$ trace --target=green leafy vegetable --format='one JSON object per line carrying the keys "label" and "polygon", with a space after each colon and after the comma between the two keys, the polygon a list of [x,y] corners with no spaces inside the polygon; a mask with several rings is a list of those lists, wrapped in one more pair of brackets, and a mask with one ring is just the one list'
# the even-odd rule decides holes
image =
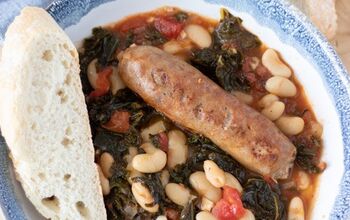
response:
{"label": "green leafy vegetable", "polygon": [[298,166],[304,170],[309,173],[318,173],[322,172],[322,171],[319,166],[318,167],[319,162],[317,158],[317,154],[320,148],[320,141],[316,138],[311,136],[311,140],[307,139],[299,139],[295,141],[294,142],[295,145],[297,149],[297,153],[295,162]]}
{"label": "green leafy vegetable", "polygon": [[219,24],[214,31],[214,41],[220,44],[230,44],[236,47],[244,50],[247,49],[258,48],[261,44],[260,40],[254,35],[248,31],[243,28],[241,19],[230,14],[227,9],[221,9],[221,19]]}
{"label": "green leafy vegetable", "polygon": [[174,16],[177,21],[182,22],[186,21],[188,18],[188,14],[186,12],[180,11],[181,12],[177,12]]}
{"label": "green leafy vegetable", "polygon": [[197,200],[195,199],[191,199],[193,200],[190,200],[186,206],[185,206],[181,212],[180,216],[180,220],[195,220],[195,215],[196,211],[198,211],[195,205],[195,204]]}
{"label": "green leafy vegetable", "polygon": [[277,187],[275,192],[270,185],[260,178],[250,178],[244,186],[244,189],[241,197],[243,202],[244,206],[252,211],[256,219],[263,220],[282,220],[286,219],[286,212],[285,207],[282,201],[279,192]]}
{"label": "green leafy vegetable", "polygon": [[110,64],[112,65],[116,65],[117,61],[114,56],[115,52],[119,45],[120,40],[117,35],[101,27],[97,27],[92,30],[92,36],[84,40],[83,45],[84,50],[79,54],[80,65],[81,69],[81,75],[80,73],[84,93],[88,94],[93,90],[88,80],[87,75],[87,68],[89,64],[93,59],[98,58],[98,65],[105,66]]}
{"label": "green leafy vegetable", "polygon": [[151,45],[156,46],[165,43],[167,41],[165,37],[153,26],[148,26],[145,31],[144,35],[144,39],[145,39],[143,42],[144,45]]}

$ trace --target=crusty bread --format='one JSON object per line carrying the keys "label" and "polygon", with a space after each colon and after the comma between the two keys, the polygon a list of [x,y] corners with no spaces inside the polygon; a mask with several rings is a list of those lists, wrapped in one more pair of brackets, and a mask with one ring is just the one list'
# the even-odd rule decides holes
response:
{"label": "crusty bread", "polygon": [[26,195],[44,217],[54,219],[92,219],[97,220],[106,219],[106,212],[96,166],[94,162],[94,152],[86,107],[79,77],[79,65],[77,51],[70,40],[45,10],[32,7],[26,7],[10,26],[5,37],[0,66],[0,122],[1,130],[10,149],[17,176],[23,187]]}

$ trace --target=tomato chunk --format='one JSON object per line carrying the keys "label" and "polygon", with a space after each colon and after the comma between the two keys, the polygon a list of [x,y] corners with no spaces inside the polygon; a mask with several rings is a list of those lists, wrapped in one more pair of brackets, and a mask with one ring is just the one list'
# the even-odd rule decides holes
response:
{"label": "tomato chunk", "polygon": [[172,17],[159,17],[155,19],[154,24],[155,28],[167,38],[169,39],[173,39],[177,37],[179,35],[183,28],[183,23],[176,21],[176,19]]}
{"label": "tomato chunk", "polygon": [[129,130],[130,126],[129,120],[130,116],[130,113],[126,111],[115,111],[112,115],[110,119],[106,124],[102,125],[105,129],[115,132],[121,133],[125,133]]}
{"label": "tomato chunk", "polygon": [[89,97],[98,97],[104,95],[108,92],[110,88],[110,84],[109,77],[111,75],[113,71],[112,67],[105,67],[101,72],[97,73],[98,76],[96,82],[96,89],[90,93]]}
{"label": "tomato chunk", "polygon": [[228,186],[224,186],[223,189],[223,198],[216,203],[212,211],[213,215],[215,215],[218,219],[219,220],[235,220],[240,218],[245,215],[245,210],[242,203],[238,190]]}

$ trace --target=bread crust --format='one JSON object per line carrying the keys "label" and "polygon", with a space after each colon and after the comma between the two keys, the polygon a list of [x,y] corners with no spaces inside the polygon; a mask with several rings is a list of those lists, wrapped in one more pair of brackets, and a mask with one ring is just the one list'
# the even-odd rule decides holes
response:
{"label": "bread crust", "polygon": [[94,150],[92,142],[87,110],[81,86],[78,54],[76,49],[68,37],[45,10],[34,7],[26,7],[8,28],[5,38],[0,65],[0,127],[12,154],[12,158],[18,178],[22,185],[26,195],[36,208],[44,217],[52,219],[106,219],[106,212],[96,165],[94,161]]}

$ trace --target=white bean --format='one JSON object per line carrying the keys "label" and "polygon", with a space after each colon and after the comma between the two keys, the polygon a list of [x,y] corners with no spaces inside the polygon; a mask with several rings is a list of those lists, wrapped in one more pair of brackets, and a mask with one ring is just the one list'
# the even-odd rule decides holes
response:
{"label": "white bean", "polygon": [[134,169],[140,172],[145,173],[153,173],[161,171],[165,166],[167,161],[167,157],[166,153],[161,150],[157,149],[153,153],[149,153],[141,154],[135,156],[132,161],[132,165]]}
{"label": "white bean", "polygon": [[162,170],[160,177],[161,182],[163,187],[165,187],[168,183],[170,178],[170,174],[168,170],[164,169],[165,170]]}
{"label": "white bean", "polygon": [[149,207],[149,203],[150,204],[154,203],[154,199],[150,192],[148,188],[147,188],[139,182],[133,182],[131,187],[133,195],[134,195],[135,199],[140,206],[147,211],[151,213],[155,213],[157,212],[159,208],[159,204],[155,204],[154,206]]}
{"label": "white bean", "polygon": [[221,168],[219,168],[215,162],[210,160],[205,160],[203,166],[207,180],[214,186],[218,188],[222,187],[224,186],[226,182],[226,178],[225,173]]}
{"label": "white bean", "polygon": [[290,77],[292,73],[290,68],[280,60],[279,56],[274,49],[267,49],[264,53],[262,57],[262,63],[271,73],[271,74],[275,76]]}
{"label": "white bean", "polygon": [[297,90],[296,87],[293,82],[286,78],[279,76],[274,76],[272,77],[266,81],[265,88],[267,91],[278,96],[283,97],[292,97],[296,95],[297,94]]}
{"label": "white bean", "polygon": [[253,102],[253,97],[250,95],[242,92],[236,91],[234,91],[232,92],[235,97],[240,101],[244,103],[249,105],[250,104]]}
{"label": "white bean", "polygon": [[305,218],[303,202],[300,197],[294,197],[290,202],[288,210],[288,220],[304,220]]}
{"label": "white bean", "polygon": [[159,216],[155,219],[158,220],[167,220],[167,217],[163,215]]}
{"label": "white bean", "polygon": [[92,88],[96,89],[97,88],[96,83],[96,81],[98,77],[96,68],[97,60],[98,59],[93,59],[89,64],[87,70],[87,75],[89,82],[92,87]]}
{"label": "white bean", "polygon": [[98,164],[96,164],[98,171],[100,182],[102,190],[103,195],[108,195],[110,192],[110,186],[109,181],[104,175],[101,168]]}
{"label": "white bean", "polygon": [[196,190],[198,194],[205,197],[214,202],[216,202],[221,199],[221,197],[222,193],[220,189],[213,186],[207,179],[204,172],[198,171],[190,175],[189,180],[190,183],[194,190]]}
{"label": "white bean", "polygon": [[114,159],[112,155],[107,152],[105,152],[101,155],[100,159],[99,164],[104,175],[104,176],[108,178],[112,176],[111,170],[110,170],[114,162]]}
{"label": "white bean", "polygon": [[257,57],[252,57],[251,62],[249,64],[252,70],[256,70],[256,69],[258,66],[260,62],[259,58]]}
{"label": "white bean", "polygon": [[271,120],[272,121],[277,120],[283,113],[285,109],[285,105],[284,103],[279,101],[275,101],[269,106],[263,109],[261,113]]}
{"label": "white bean", "polygon": [[255,217],[253,213],[248,209],[246,209],[244,215],[238,220],[255,220]]}
{"label": "white bean", "polygon": [[178,130],[172,130],[168,132],[168,140],[169,138],[168,151],[167,166],[172,169],[176,166],[176,165],[185,163],[188,157],[188,147],[186,143],[186,137],[184,133],[182,131]]}
{"label": "white bean", "polygon": [[171,40],[173,41],[169,41],[164,44],[163,45],[163,50],[166,52],[171,54],[175,54],[181,51],[182,49],[181,45],[177,42],[179,41]]}
{"label": "white bean", "polygon": [[241,193],[243,190],[243,189],[240,183],[239,182],[232,174],[225,172],[226,181],[226,185],[233,188],[237,190]]}
{"label": "white bean", "polygon": [[190,198],[191,194],[190,195],[190,190],[186,188],[182,185],[174,183],[168,183],[165,188],[165,192],[168,198],[173,202],[178,205],[182,206],[186,206]]}
{"label": "white bean", "polygon": [[146,128],[144,128],[141,132],[141,136],[144,142],[150,142],[150,134],[153,135],[157,134],[166,130],[166,126],[164,121],[162,120],[158,120],[158,121],[152,124]]}
{"label": "white bean", "polygon": [[298,171],[296,175],[295,181],[298,189],[301,190],[303,190],[307,189],[310,185],[310,183],[311,181],[309,176],[306,172],[302,171]]}
{"label": "white bean", "polygon": [[260,107],[264,108],[268,107],[274,102],[279,100],[279,99],[276,95],[272,94],[268,94],[266,95],[262,98],[260,100],[258,103]]}
{"label": "white bean", "polygon": [[214,202],[213,202],[205,197],[204,196],[201,200],[200,208],[202,211],[206,211],[210,212],[214,206]]}
{"label": "white bean", "polygon": [[284,133],[288,135],[294,135],[298,134],[303,131],[304,127],[304,121],[302,118],[294,116],[282,116],[275,122],[278,128]]}
{"label": "white bean", "polygon": [[193,42],[194,43],[201,48],[209,47],[211,45],[212,41],[210,34],[205,28],[199,25],[194,24],[190,24],[185,27],[184,30],[186,33],[189,39],[191,39]]}
{"label": "white bean", "polygon": [[200,211],[202,212],[197,213],[196,218],[196,220],[217,220],[217,219],[214,215],[209,212],[205,211]]}
{"label": "white bean", "polygon": [[118,90],[122,89],[126,87],[124,83],[120,77],[119,72],[118,74],[118,69],[116,67],[112,67],[113,71],[109,78],[109,80],[111,84],[111,88],[112,94],[116,94]]}

